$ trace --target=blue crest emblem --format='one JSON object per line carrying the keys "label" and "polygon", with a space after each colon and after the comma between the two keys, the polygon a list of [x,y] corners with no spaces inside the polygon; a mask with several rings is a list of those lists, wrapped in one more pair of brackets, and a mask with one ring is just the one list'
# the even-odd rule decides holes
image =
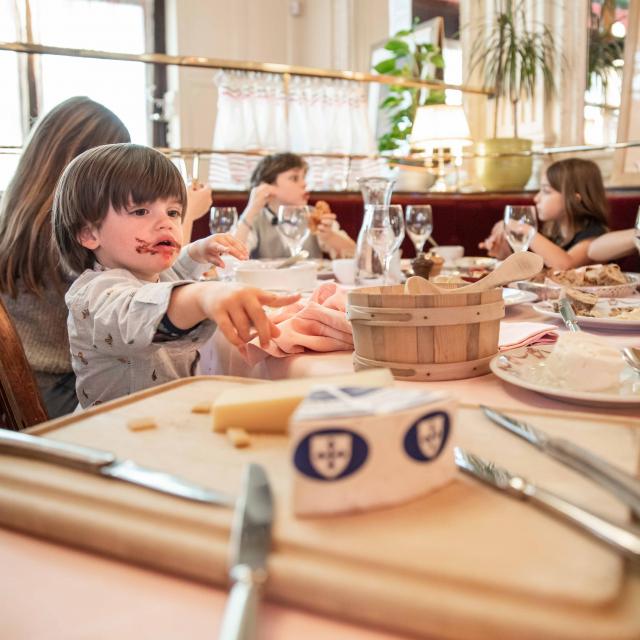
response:
{"label": "blue crest emblem", "polygon": [[416,420],[407,431],[404,440],[404,449],[411,458],[420,462],[429,462],[437,458],[445,447],[448,438],[450,427],[450,417],[446,412],[436,411],[425,415]]}
{"label": "blue crest emblem", "polygon": [[310,433],[299,443],[294,453],[294,465],[298,471],[310,478],[326,481],[332,481],[341,479],[352,474],[360,468],[367,459],[369,446],[366,441],[356,433],[345,429],[335,428],[330,428]]}

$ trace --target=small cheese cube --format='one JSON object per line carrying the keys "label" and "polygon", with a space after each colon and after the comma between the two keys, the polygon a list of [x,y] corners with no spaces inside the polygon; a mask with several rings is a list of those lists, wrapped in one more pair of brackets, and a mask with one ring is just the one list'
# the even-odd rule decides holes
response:
{"label": "small cheese cube", "polygon": [[132,431],[140,431],[154,429],[158,426],[154,418],[148,417],[142,417],[129,420],[127,424],[128,429]]}
{"label": "small cheese cube", "polygon": [[249,446],[251,442],[249,434],[243,429],[230,428],[226,430],[226,435],[231,444],[236,448],[241,448]]}
{"label": "small cheese cube", "polygon": [[212,405],[211,402],[200,402],[192,407],[191,412],[199,414],[210,414]]}
{"label": "small cheese cube", "polygon": [[350,374],[312,378],[285,380],[259,385],[233,387],[223,391],[215,400],[212,410],[214,431],[222,432],[231,427],[241,428],[250,433],[257,432],[286,433],[289,418],[306,395],[314,386],[327,385],[374,387],[389,386],[393,384],[393,376],[388,369],[372,369]]}

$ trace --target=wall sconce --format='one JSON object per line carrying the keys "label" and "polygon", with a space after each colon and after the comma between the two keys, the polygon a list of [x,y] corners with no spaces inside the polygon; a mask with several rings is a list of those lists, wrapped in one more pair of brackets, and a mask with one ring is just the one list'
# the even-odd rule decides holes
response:
{"label": "wall sconce", "polygon": [[456,166],[461,165],[462,147],[472,144],[468,123],[462,106],[437,104],[418,107],[409,141],[412,146],[424,150],[427,157],[431,156],[437,167],[437,179],[430,191],[447,191],[444,166],[454,157]]}

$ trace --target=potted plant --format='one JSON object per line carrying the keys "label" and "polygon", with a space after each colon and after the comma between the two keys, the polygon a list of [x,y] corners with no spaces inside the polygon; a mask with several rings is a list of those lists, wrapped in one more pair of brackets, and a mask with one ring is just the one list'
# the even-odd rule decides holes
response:
{"label": "potted plant", "polygon": [[[440,49],[435,45],[420,41],[416,31],[418,26],[416,22],[411,28],[397,32],[383,47],[390,52],[390,57],[378,63],[374,68],[380,74],[423,80],[434,80],[430,75],[433,68],[440,70],[444,68],[444,60]],[[380,109],[387,112],[390,129],[378,139],[378,151],[385,152],[399,150],[408,151],[408,139],[418,106],[430,104],[443,104],[445,100],[444,90],[421,89],[391,84],[388,94],[380,105]]]}
{"label": "potted plant", "polygon": [[[518,136],[518,118],[522,99],[534,99],[538,80],[541,76],[547,96],[554,91],[553,72],[556,49],[553,35],[545,25],[530,30],[525,8],[525,0],[496,0],[496,12],[487,35],[482,31],[475,39],[470,64],[470,71],[478,70],[483,76],[485,86],[493,91],[493,137],[476,144],[478,153],[489,157],[481,157],[476,160],[476,170],[483,185],[489,190],[521,190],[527,183],[531,173],[532,161],[530,156],[490,157],[493,154],[516,154],[532,150],[532,141]],[[513,137],[498,137],[498,120],[502,101],[508,101],[512,112]]]}

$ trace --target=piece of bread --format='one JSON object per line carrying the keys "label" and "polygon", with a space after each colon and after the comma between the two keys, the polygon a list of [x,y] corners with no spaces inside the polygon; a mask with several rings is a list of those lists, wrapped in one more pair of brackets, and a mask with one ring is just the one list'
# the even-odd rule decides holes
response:
{"label": "piece of bread", "polygon": [[591,312],[598,300],[597,295],[578,290],[577,289],[568,288],[565,292],[566,297],[569,301],[577,314],[580,315]]}
{"label": "piece of bread", "polygon": [[329,204],[325,201],[319,200],[321,201],[316,202],[315,207],[311,210],[311,214],[309,220],[309,227],[311,234],[316,233],[319,225],[323,216],[327,214],[332,213]]}

